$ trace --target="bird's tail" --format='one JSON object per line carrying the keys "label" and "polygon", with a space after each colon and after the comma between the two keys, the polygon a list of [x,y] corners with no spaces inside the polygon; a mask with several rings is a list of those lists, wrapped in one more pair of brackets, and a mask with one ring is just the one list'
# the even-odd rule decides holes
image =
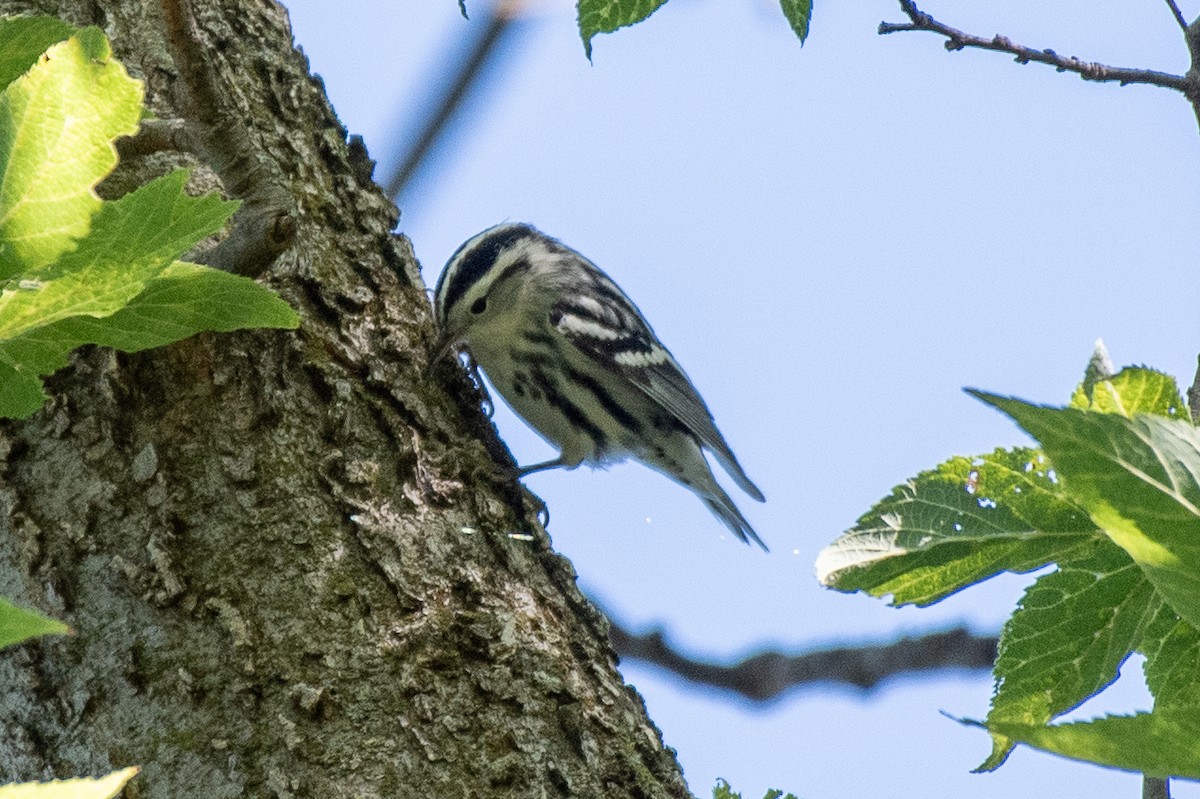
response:
{"label": "bird's tail", "polygon": [[718,486],[714,484],[715,491],[711,490],[706,493],[698,493],[713,514],[740,540],[748,544],[752,542],[761,547],[765,552],[769,552],[769,548],[758,535],[733,502],[726,492]]}
{"label": "bird's tail", "polygon": [[[728,494],[717,481],[697,439],[690,436],[678,436],[672,442],[674,446],[671,452],[640,453],[639,458],[643,463],[689,489],[701,499],[715,516],[740,540],[748,544],[753,542],[769,553],[769,549],[742,514]],[[761,499],[762,495],[755,487],[755,499]],[[752,485],[742,474],[743,479],[737,482]]]}
{"label": "bird's tail", "polygon": [[765,502],[765,497],[761,490],[751,481],[729,447],[722,438],[718,438],[720,446],[714,446],[712,442],[705,442],[705,445],[725,470],[733,479],[741,489],[758,502]]}

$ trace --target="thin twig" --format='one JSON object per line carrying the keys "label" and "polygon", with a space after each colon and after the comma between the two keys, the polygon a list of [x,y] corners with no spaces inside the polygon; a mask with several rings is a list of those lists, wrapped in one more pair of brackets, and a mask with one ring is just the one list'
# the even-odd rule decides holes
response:
{"label": "thin twig", "polygon": [[691,682],[733,691],[755,701],[768,701],[797,686],[817,684],[840,684],[867,691],[896,676],[949,669],[990,669],[995,661],[997,642],[996,636],[978,636],[962,628],[882,644],[828,649],[791,655],[777,652],[763,652],[731,665],[721,665],[696,659],[675,650],[658,630],[635,635],[613,621],[610,637],[613,647],[622,658],[646,662],[663,668]]}
{"label": "thin twig", "polygon": [[1178,90],[1190,98],[1197,94],[1197,89],[1187,77],[1148,69],[1117,67],[1060,55],[1050,49],[1034,49],[1016,43],[1002,34],[987,38],[967,33],[940,22],[918,8],[913,0],[900,0],[901,8],[911,21],[907,23],[881,23],[878,30],[881,35],[906,31],[929,31],[946,37],[946,50],[959,51],[969,47],[1011,53],[1018,63],[1038,62],[1055,67],[1058,71],[1078,73],[1085,80],[1103,82],[1118,82],[1122,85],[1145,84]]}
{"label": "thin twig", "polygon": [[1177,22],[1181,29],[1186,33],[1188,29],[1188,24],[1175,0],[1165,0],[1172,11]]}
{"label": "thin twig", "polygon": [[503,52],[508,35],[519,20],[522,9],[522,3],[498,0],[488,8],[478,37],[462,61],[448,69],[444,60],[439,62],[438,72],[452,75],[429,114],[422,120],[415,140],[384,184],[386,193],[393,201],[397,201],[409,182],[428,158],[434,147],[460,111],[465,99],[480,82],[493,62],[496,55]]}

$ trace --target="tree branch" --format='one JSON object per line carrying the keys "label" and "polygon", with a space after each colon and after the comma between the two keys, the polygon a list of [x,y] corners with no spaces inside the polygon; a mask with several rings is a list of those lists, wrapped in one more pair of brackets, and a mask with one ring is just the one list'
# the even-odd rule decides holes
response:
{"label": "tree branch", "polygon": [[160,132],[150,131],[141,146],[152,146],[166,141],[185,142],[217,172],[230,196],[243,200],[235,216],[231,234],[212,249],[193,259],[213,267],[251,277],[258,277],[294,242],[298,223],[294,213],[294,203],[284,189],[286,181],[271,160],[255,150],[253,135],[240,115],[228,112],[222,104],[222,88],[208,62],[213,46],[206,38],[194,15],[190,0],[160,0],[171,53],[182,80],[184,109],[194,124],[186,127],[180,120],[159,124]]}
{"label": "tree branch", "polygon": [[1143,776],[1143,784],[1142,799],[1170,799],[1169,783],[1167,779]]}
{"label": "tree branch", "polygon": [[[918,8],[913,0],[900,0],[900,7],[910,19],[910,23],[895,23],[881,22],[878,31],[880,35],[908,31],[928,31],[944,36],[946,49],[952,51],[962,50],[969,47],[1011,53],[1019,64],[1034,62],[1051,65],[1061,72],[1072,72],[1087,80],[1101,82],[1118,82],[1122,85],[1147,84],[1179,91],[1195,104],[1200,95],[1200,85],[1190,72],[1184,76],[1146,69],[1116,67],[1060,55],[1051,49],[1035,49],[1018,44],[1000,34],[987,38],[967,33],[940,22]],[[1183,20],[1176,7],[1178,19]]]}
{"label": "tree branch", "polygon": [[1181,29],[1186,33],[1188,29],[1188,25],[1177,3],[1173,0],[1166,0],[1168,5]]}
{"label": "tree branch", "polygon": [[797,686],[825,683],[842,684],[867,692],[888,679],[905,674],[946,669],[987,669],[992,667],[996,655],[997,637],[977,636],[963,627],[913,638],[906,637],[888,644],[834,648],[793,655],[776,652],[763,652],[731,665],[721,665],[699,660],[675,650],[665,639],[663,632],[656,629],[641,635],[632,633],[610,618],[612,647],[624,659],[639,660],[665,669],[691,682],[732,691],[758,702],[771,700]]}

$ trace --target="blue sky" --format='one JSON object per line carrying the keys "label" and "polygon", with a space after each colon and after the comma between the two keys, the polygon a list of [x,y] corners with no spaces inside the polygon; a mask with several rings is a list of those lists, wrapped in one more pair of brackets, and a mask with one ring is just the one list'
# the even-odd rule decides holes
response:
{"label": "blue sky", "polygon": [[[549,503],[554,545],[574,562],[583,586],[633,629],[661,623],[683,649],[734,659],[766,645],[790,648],[880,640],[964,622],[981,631],[998,630],[1031,578],[1000,578],[927,609],[892,609],[876,599],[823,591],[812,576],[815,555],[892,486],[954,454],[974,454],[1025,441],[1010,422],[961,393],[969,385],[1047,403],[1066,402],[1099,336],[1118,365],[1144,362],[1190,383],[1200,339],[1194,288],[1198,125],[1186,101],[1165,89],[1092,84],[989,52],[947,53],[932,34],[876,35],[880,20],[903,21],[896,2],[818,3],[808,44],[801,48],[772,0],[673,0],[644,24],[596,39],[589,65],[574,26],[573,3],[537,1],[488,83],[471,99],[469,120],[401,199],[401,230],[411,237],[430,286],[453,249],[471,234],[502,220],[531,222],[590,256],[628,291],[699,387],[746,470],[769,497],[765,506],[733,495],[772,550],[769,556],[734,541],[691,494],[638,465],[539,473],[526,483]],[[982,717],[992,688],[987,674],[897,680],[866,698],[837,688],[801,691],[763,709],[629,663],[622,672],[641,691],[696,794],[706,796],[719,775],[750,797],[776,786],[803,796],[1137,796],[1140,779],[1020,749],[996,774],[971,775],[989,749],[987,738],[938,714]],[[349,131],[361,134],[386,175],[396,143],[469,27],[453,1],[286,0],[297,36]],[[1165,3],[1105,0],[987,4],[927,0],[922,8],[961,28],[1107,63],[1184,72],[1189,60]],[[500,410],[496,422],[521,463],[544,460],[553,452],[510,413]],[[1121,686],[1077,715],[1148,706],[1137,664],[1127,664]],[[1178,785],[1175,796],[1200,796],[1196,785]]]}

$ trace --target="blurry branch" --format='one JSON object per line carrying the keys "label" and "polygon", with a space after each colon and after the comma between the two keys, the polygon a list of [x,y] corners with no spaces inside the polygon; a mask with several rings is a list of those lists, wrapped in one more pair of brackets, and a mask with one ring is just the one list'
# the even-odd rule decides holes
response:
{"label": "blurry branch", "polygon": [[695,659],[672,648],[659,629],[640,635],[629,632],[616,622],[612,622],[610,641],[622,659],[637,660],[661,667],[691,682],[733,691],[755,701],[770,701],[793,687],[817,683],[850,686],[867,692],[889,678],[903,675],[949,669],[991,669],[996,656],[997,638],[993,636],[978,636],[963,628],[915,637],[907,637],[885,644],[827,649],[792,655],[776,652],[763,652],[731,665],[720,665]]}
{"label": "blurry branch", "polygon": [[950,51],[976,48],[1009,53],[1021,64],[1036,62],[1053,66],[1060,72],[1072,72],[1087,80],[1102,82],[1119,82],[1122,86],[1132,84],[1147,84],[1180,91],[1188,99],[1200,122],[1200,19],[1188,25],[1174,0],[1166,0],[1174,16],[1183,31],[1191,59],[1191,67],[1184,76],[1146,69],[1116,67],[1060,55],[1051,49],[1034,49],[1016,43],[1001,34],[988,38],[966,33],[943,23],[918,8],[913,0],[900,0],[900,7],[909,18],[909,23],[881,22],[877,32],[881,35],[909,31],[929,31],[945,37],[944,47]]}
{"label": "blurry branch", "polygon": [[[523,10],[524,0],[495,0],[487,10],[478,37],[460,62],[446,70],[452,74],[440,96],[432,103],[432,108],[427,117],[420,123],[416,137],[408,151],[395,159],[399,163],[386,182],[385,187],[388,197],[395,201],[428,157],[431,151],[460,110],[465,99],[484,74],[505,38]],[[464,4],[460,1],[460,6],[466,16]]]}

